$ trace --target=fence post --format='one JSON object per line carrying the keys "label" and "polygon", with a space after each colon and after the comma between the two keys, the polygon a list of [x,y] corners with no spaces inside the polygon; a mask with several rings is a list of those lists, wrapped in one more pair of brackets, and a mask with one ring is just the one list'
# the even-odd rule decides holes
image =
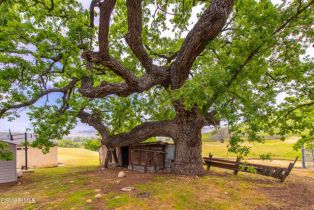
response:
{"label": "fence post", "polygon": [[9,130],[9,135],[10,141],[13,141],[13,136],[10,129]]}
{"label": "fence post", "polygon": [[210,153],[209,154],[209,162],[207,164],[207,171],[211,170],[210,169],[210,165],[212,160],[213,155]]}
{"label": "fence post", "polygon": [[239,170],[240,160],[241,160],[240,157],[237,157],[235,165],[234,174],[235,175],[237,175]]}

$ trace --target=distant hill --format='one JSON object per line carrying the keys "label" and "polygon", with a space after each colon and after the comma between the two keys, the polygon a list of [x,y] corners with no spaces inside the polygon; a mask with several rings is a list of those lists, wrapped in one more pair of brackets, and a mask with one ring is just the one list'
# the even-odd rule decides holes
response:
{"label": "distant hill", "polygon": [[97,132],[94,130],[84,130],[78,131],[72,130],[69,135],[68,135],[63,138],[69,139],[73,139],[82,137],[85,138],[96,138],[97,136]]}
{"label": "distant hill", "polygon": [[[24,142],[25,138],[25,133],[18,133],[12,132],[13,138],[13,142],[16,144],[20,145]],[[0,140],[2,140],[6,141],[11,142],[11,141],[10,137],[9,132],[0,132]],[[27,139],[29,143],[32,143],[36,138],[34,134],[32,133],[27,133]]]}

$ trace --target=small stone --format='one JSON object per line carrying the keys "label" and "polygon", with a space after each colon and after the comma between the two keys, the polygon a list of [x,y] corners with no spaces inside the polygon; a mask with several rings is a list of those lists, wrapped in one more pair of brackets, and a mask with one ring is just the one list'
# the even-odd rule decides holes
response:
{"label": "small stone", "polygon": [[92,203],[92,200],[91,199],[87,199],[86,202],[88,203]]}
{"label": "small stone", "polygon": [[23,177],[23,175],[22,171],[18,171],[17,174],[18,178]]}
{"label": "small stone", "polygon": [[101,170],[105,170],[104,166],[103,168],[102,166]]}
{"label": "small stone", "polygon": [[124,171],[120,171],[118,174],[118,178],[122,178],[126,177],[126,173]]}
{"label": "small stone", "polygon": [[101,198],[103,196],[101,194],[97,194],[96,196],[95,194],[95,198]]}
{"label": "small stone", "polygon": [[129,192],[135,190],[135,188],[133,187],[125,187],[120,190],[124,192]]}
{"label": "small stone", "polygon": [[228,193],[229,192],[225,192],[223,193],[227,195]]}
{"label": "small stone", "polygon": [[148,192],[142,192],[144,193],[139,193],[137,196],[141,198],[146,198],[150,196],[150,193]]}
{"label": "small stone", "polygon": [[101,192],[101,189],[96,189],[93,191],[97,192]]}
{"label": "small stone", "polygon": [[74,183],[74,181],[72,180],[70,181],[68,182],[70,183]]}
{"label": "small stone", "polygon": [[21,185],[21,182],[18,182],[17,185]]}
{"label": "small stone", "polygon": [[116,183],[119,184],[120,182],[120,180],[117,180]]}

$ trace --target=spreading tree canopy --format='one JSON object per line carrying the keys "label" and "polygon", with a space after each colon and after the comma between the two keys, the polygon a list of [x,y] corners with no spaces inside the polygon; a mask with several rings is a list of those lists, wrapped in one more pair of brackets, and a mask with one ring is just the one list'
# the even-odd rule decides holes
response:
{"label": "spreading tree canopy", "polygon": [[[175,172],[185,174],[203,174],[201,154],[201,127],[208,125],[228,124],[231,134],[229,151],[246,154],[249,148],[241,146],[244,135],[250,141],[262,141],[261,132],[284,136],[290,132],[304,134],[304,139],[311,139],[314,135],[314,80],[313,59],[307,51],[313,44],[313,0],[284,1],[276,4],[269,0],[212,0],[208,1],[194,0],[177,1],[167,0],[92,0],[87,11],[76,0],[0,0],[0,117],[12,120],[18,116],[20,108],[30,107],[29,115],[38,138],[34,145],[43,149],[51,147],[51,139],[59,139],[74,127],[78,119],[96,129],[100,134],[102,144],[112,147],[121,146],[141,142],[151,137],[160,136],[171,137],[176,144]],[[59,98],[54,102],[48,101],[52,94],[58,94]]]}

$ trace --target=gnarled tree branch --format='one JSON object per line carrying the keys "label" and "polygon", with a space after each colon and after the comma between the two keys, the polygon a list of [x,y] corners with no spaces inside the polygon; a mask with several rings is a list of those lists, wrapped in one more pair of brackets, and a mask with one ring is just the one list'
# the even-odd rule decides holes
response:
{"label": "gnarled tree branch", "polygon": [[188,34],[174,62],[171,66],[171,85],[172,89],[176,89],[180,88],[188,77],[191,68],[193,64],[196,59],[205,48],[209,41],[213,40],[221,31],[225,24],[227,20],[233,6],[235,0],[213,0],[210,6],[205,11],[193,28]]}
{"label": "gnarled tree branch", "polygon": [[78,114],[78,116],[82,122],[86,123],[93,127],[101,134],[102,138],[102,144],[115,147],[119,147],[137,143],[139,143],[151,137],[160,136],[172,137],[176,134],[174,132],[176,124],[172,121],[146,122],[140,125],[135,127],[128,132],[121,133],[116,135],[108,135],[107,127],[102,123],[99,115],[95,114],[91,114],[87,112],[82,109]]}
{"label": "gnarled tree branch", "polygon": [[105,66],[111,70],[117,75],[124,79],[128,85],[135,85],[138,83],[137,78],[130,70],[126,68],[117,60],[111,57],[100,53],[94,52],[87,52],[83,53],[82,57],[88,61],[94,63],[101,64]]}
{"label": "gnarled tree branch", "polygon": [[99,42],[99,51],[104,54],[107,55],[109,54],[109,40],[108,36],[109,36],[110,17],[116,2],[116,0],[106,0],[102,3],[100,3],[100,14],[99,33],[99,38],[98,36]]}
{"label": "gnarled tree branch", "polygon": [[293,112],[297,110],[305,107],[309,107],[314,106],[314,101],[311,101],[301,104],[298,105],[293,108],[290,109],[280,118],[283,119],[285,118]]}
{"label": "gnarled tree branch", "polygon": [[168,84],[169,78],[169,73],[168,75],[166,71],[164,74],[161,73],[157,75],[147,74],[148,73],[144,74],[141,78],[136,79],[136,84],[130,85],[126,82],[122,83],[112,83],[104,82],[100,85],[96,87],[93,86],[90,81],[86,79],[82,81],[82,85],[79,91],[83,96],[90,98],[102,98],[113,94],[124,97],[131,95],[133,93],[140,93],[150,89],[151,88],[157,85],[164,85]]}
{"label": "gnarled tree branch", "polygon": [[150,72],[157,66],[153,65],[151,58],[148,55],[142,43],[142,0],[127,0],[128,22],[128,33],[125,38],[128,44],[132,51],[139,60],[148,73]]}
{"label": "gnarled tree branch", "polygon": [[57,92],[64,93],[66,94],[69,90],[73,89],[73,88],[78,81],[78,79],[73,79],[68,85],[62,88],[55,88],[49,89],[41,93],[32,99],[28,101],[19,104],[11,105],[6,105],[4,108],[0,109],[0,118],[8,111],[12,109],[16,109],[32,105],[37,102],[40,98],[51,93],[55,93]]}

